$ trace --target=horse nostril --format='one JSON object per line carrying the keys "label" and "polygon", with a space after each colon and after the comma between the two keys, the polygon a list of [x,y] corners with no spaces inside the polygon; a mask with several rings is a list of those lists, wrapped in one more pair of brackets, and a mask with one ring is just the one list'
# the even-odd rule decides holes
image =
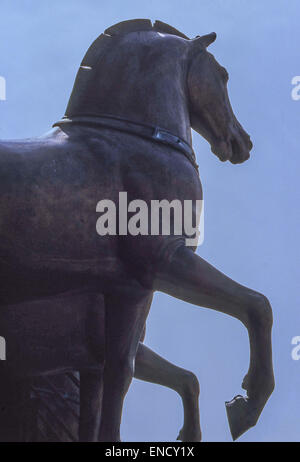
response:
{"label": "horse nostril", "polygon": [[253,144],[250,137],[247,133],[246,134],[245,132],[243,137],[246,144],[248,150],[251,151],[252,147],[253,149]]}
{"label": "horse nostril", "polygon": [[246,143],[246,145],[249,151],[253,148],[253,144],[251,140],[250,135],[246,132],[244,132],[243,135],[244,135],[243,137]]}

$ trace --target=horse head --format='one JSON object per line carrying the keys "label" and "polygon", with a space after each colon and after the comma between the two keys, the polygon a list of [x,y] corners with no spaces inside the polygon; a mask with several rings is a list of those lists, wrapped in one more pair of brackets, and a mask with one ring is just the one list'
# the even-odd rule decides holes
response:
{"label": "horse head", "polygon": [[209,141],[212,150],[222,161],[229,160],[233,163],[239,163],[248,159],[252,144],[249,137],[237,120],[231,107],[227,91],[228,73],[206,49],[217,38],[215,33],[190,39],[175,28],[159,21],[153,23],[146,19],[136,19],[122,22],[110,27],[91,45],[80,66],[66,113],[68,117],[77,115],[98,115],[103,113],[126,118],[134,121],[162,127],[191,143],[191,127]]}
{"label": "horse head", "polygon": [[218,156],[221,161],[229,160],[233,163],[241,163],[249,158],[249,152],[252,148],[252,143],[249,136],[238,121],[235,116],[228,97],[227,84],[229,78],[227,70],[217,62],[213,55],[207,51],[207,47],[216,40],[216,33],[212,33],[207,35],[197,37],[190,41],[191,51],[191,58],[188,76],[188,86],[190,98],[190,116],[192,128],[202,135],[210,144],[212,152]]}

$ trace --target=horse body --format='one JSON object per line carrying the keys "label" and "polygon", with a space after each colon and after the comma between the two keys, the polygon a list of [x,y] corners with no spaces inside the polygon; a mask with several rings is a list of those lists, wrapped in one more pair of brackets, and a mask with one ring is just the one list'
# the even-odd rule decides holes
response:
{"label": "horse body", "polygon": [[[127,191],[129,200],[139,198],[149,204],[152,198],[172,200],[178,198],[202,199],[200,180],[194,168],[182,154],[159,145],[128,135],[85,127],[72,126],[68,130],[54,129],[43,137],[30,140],[2,142],[0,151],[1,173],[0,213],[1,217],[1,312],[0,319],[1,333],[8,344],[7,359],[2,368],[2,374],[17,379],[80,370],[83,390],[87,386],[87,393],[94,406],[81,407],[84,431],[80,439],[87,440],[93,439],[99,413],[100,402],[91,397],[101,393],[101,381],[99,377],[103,371],[105,360],[105,322],[103,293],[130,291],[144,291],[143,286],[152,288],[156,267],[177,248],[183,236],[157,236],[127,237],[120,250],[114,238],[101,239],[96,232],[96,203],[100,199],[108,197],[118,203],[118,191]],[[185,409],[185,422],[179,437],[184,440],[200,440],[197,382],[193,375],[163,360],[140,343],[136,358],[135,376],[174,388],[181,395]],[[145,188],[151,170],[155,171],[152,183]],[[84,293],[74,290],[88,285],[88,289]],[[136,166],[134,170],[128,169],[129,164]]]}
{"label": "horse body", "polygon": [[[40,280],[44,277],[50,279],[49,294],[53,289],[52,279],[60,292],[69,290],[74,283],[67,278],[65,288],[62,283],[57,285],[57,274],[75,274],[77,281],[94,281],[98,290],[103,292],[105,288],[130,283],[130,277],[149,287],[153,286],[155,268],[163,257],[164,249],[178,244],[179,236],[126,236],[121,245],[111,236],[100,237],[96,232],[96,205],[99,200],[108,198],[118,204],[120,190],[128,193],[128,201],[139,198],[150,205],[151,199],[190,199],[194,201],[201,198],[201,186],[198,175],[184,156],[165,147],[129,135],[112,133],[112,131],[72,126],[64,133],[58,127],[45,137],[27,141],[1,143],[0,155],[1,169],[0,176],[1,256],[0,271],[7,274],[7,266],[21,272],[20,283],[24,285],[23,274],[32,275]],[[37,296],[44,295],[40,291],[46,284],[32,286],[31,296],[35,296],[34,289],[38,290]],[[2,302],[11,302],[10,296],[2,292]],[[155,172],[149,182],[149,171]],[[135,166],[129,170],[128,165]]]}
{"label": "horse body", "polygon": [[217,310],[235,317],[245,325],[248,331],[251,351],[249,371],[243,383],[249,397],[237,397],[226,406],[234,439],[255,424],[274,386],[271,349],[272,311],[266,297],[233,281],[204,261],[185,245],[185,235],[132,235],[98,236],[96,232],[96,203],[106,198],[117,204],[119,192],[127,191],[129,201],[139,198],[149,205],[152,200],[196,201],[202,198],[201,184],[194,165],[170,142],[162,143],[110,127],[97,126],[96,119],[104,114],[150,127],[160,127],[179,137],[187,145],[191,144],[191,126],[208,140],[212,150],[222,161],[229,160],[235,164],[247,161],[252,145],[250,138],[234,116],[227,93],[227,72],[206,49],[217,38],[214,33],[191,40],[171,27],[160,22],[153,24],[147,20],[134,20],[112,26],[94,42],[82,61],[66,113],[66,119],[58,122],[56,128],[41,138],[20,142],[2,142],[0,146],[0,274],[1,278],[0,301],[1,305],[53,295],[76,288],[86,288],[93,293],[103,294],[105,298],[105,366],[101,380],[103,388],[99,394],[99,380],[82,380],[82,422],[86,424],[92,411],[92,402],[87,397],[97,390],[101,403],[101,425],[96,439],[94,425],[87,424],[82,436],[87,440],[118,441],[123,401],[134,373],[134,361],[154,292],[160,290],[187,302]]}

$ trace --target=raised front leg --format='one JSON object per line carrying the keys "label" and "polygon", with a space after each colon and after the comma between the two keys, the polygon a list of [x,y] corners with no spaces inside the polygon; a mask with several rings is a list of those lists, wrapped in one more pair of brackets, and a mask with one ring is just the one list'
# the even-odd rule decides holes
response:
{"label": "raised front leg", "polygon": [[248,373],[243,382],[242,386],[248,392],[246,397],[237,396],[231,402],[226,403],[228,418],[233,439],[237,438],[251,427],[255,425],[266,403],[274,388],[274,379],[272,361],[271,333],[272,325],[272,312],[269,302],[265,296],[259,293],[238,284],[213,267],[186,247],[181,247],[175,254],[171,262],[166,263],[156,278],[155,289],[159,290],[190,303],[219,311],[239,319],[248,330],[250,345],[250,364]]}
{"label": "raised front leg", "polygon": [[115,293],[110,295],[105,298],[105,328],[106,350],[104,374],[104,389],[100,428],[99,437],[99,441],[110,442],[115,442],[120,441],[120,427],[123,404],[123,401],[133,377],[134,369],[134,363],[138,345],[151,303],[153,294],[138,286],[133,287],[128,287],[121,290],[116,289]]}
{"label": "raised front leg", "polygon": [[182,399],[184,411],[184,424],[177,439],[186,442],[201,441],[201,435],[199,409],[199,384],[196,376],[191,372],[176,366],[158,355],[140,342],[136,356],[134,377],[141,380],[165,386],[172,389],[178,393]]}

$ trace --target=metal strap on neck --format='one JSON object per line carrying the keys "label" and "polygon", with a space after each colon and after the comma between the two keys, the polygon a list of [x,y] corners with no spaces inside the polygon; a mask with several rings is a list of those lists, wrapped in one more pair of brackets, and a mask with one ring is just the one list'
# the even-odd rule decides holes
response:
{"label": "metal strap on neck", "polygon": [[160,143],[168,145],[184,154],[198,172],[198,167],[193,149],[189,144],[179,137],[162,128],[135,122],[123,118],[105,114],[101,115],[95,115],[87,114],[87,115],[64,117],[53,125],[53,127],[60,126],[66,124],[80,124],[100,126],[136,135]]}

